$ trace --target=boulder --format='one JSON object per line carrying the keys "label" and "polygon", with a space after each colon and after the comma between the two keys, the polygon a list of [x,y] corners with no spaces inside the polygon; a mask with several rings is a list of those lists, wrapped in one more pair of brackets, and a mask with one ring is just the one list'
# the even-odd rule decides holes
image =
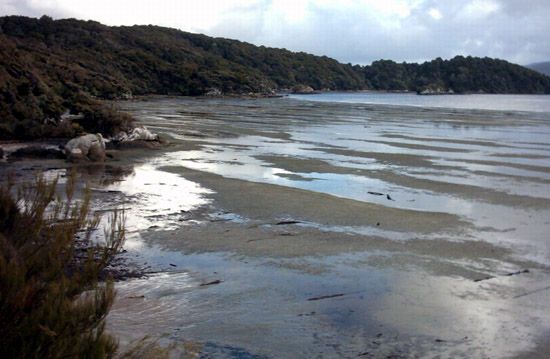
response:
{"label": "boulder", "polygon": [[155,134],[151,132],[145,127],[137,127],[132,130],[128,136],[129,140],[136,140],[153,141],[157,141],[160,139],[159,138],[158,134]]}
{"label": "boulder", "polygon": [[81,161],[86,159],[86,156],[85,156],[80,148],[74,148],[69,151],[68,153],[66,150],[66,155],[69,160],[74,162]]}
{"label": "boulder", "polygon": [[120,132],[108,142],[109,148],[114,149],[144,148],[150,148],[152,149],[161,147],[165,142],[160,138],[158,134],[153,133],[145,127],[137,127],[128,132]]}
{"label": "boulder", "polygon": [[113,140],[116,142],[127,142],[140,140],[143,141],[159,141],[159,137],[158,134],[154,134],[145,127],[136,127],[127,133],[125,132],[120,132]]}
{"label": "boulder", "polygon": [[314,89],[310,86],[304,85],[299,84],[301,85],[297,85],[292,88],[291,91],[294,94],[312,94],[316,93]]}
{"label": "boulder", "polygon": [[69,141],[65,146],[64,151],[68,160],[73,161],[87,160],[96,161],[105,161],[105,142],[101,134],[91,134],[80,136]]}
{"label": "boulder", "polygon": [[220,89],[216,88],[209,88],[205,94],[205,96],[214,97],[218,97],[222,95],[222,91]]}

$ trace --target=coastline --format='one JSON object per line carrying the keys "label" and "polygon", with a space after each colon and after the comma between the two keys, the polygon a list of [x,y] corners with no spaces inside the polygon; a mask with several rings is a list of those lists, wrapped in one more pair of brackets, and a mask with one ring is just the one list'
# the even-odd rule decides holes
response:
{"label": "coastline", "polygon": [[[148,11],[140,4],[121,20],[124,7],[91,4],[70,12],[69,3],[8,2],[0,19],[0,179],[2,186],[0,246],[1,296],[5,356],[265,359],[270,358],[548,358],[550,352],[550,106],[550,62],[522,66],[512,62],[544,56],[544,48],[512,45],[545,43],[533,30],[550,8],[536,3],[514,23],[531,25],[490,46],[504,20],[513,25],[513,8],[471,1],[462,8],[428,2],[386,7],[360,2],[341,5],[290,6],[277,3],[264,6],[194,6],[169,13],[171,4]],[[376,56],[396,55],[421,62],[370,59],[360,44],[366,40],[378,45]],[[158,25],[168,16],[200,29],[219,38]],[[255,44],[244,42],[246,24],[256,27]],[[136,17],[151,17],[151,25],[131,25]],[[398,51],[382,44],[385,37],[400,45]],[[242,39],[224,38],[229,27]],[[305,41],[317,54],[299,51]],[[327,50],[326,45],[338,37],[345,40]],[[434,52],[462,54],[443,59]],[[38,11],[51,11],[39,18],[27,16]],[[260,45],[263,37],[279,48]],[[112,26],[96,22],[110,17]],[[77,18],[58,18],[71,12]]]}
{"label": "coastline", "polygon": [[[255,164],[261,169],[277,168],[296,181],[313,182],[324,173],[346,176],[355,174],[370,178],[369,172],[341,164],[358,165],[371,162],[436,170],[457,170],[449,164],[441,168],[433,164],[430,155],[439,139],[427,140],[426,134],[417,134],[425,147],[407,145],[405,154],[374,153],[361,146],[353,152],[320,145],[317,131],[327,121],[320,114],[330,110],[331,125],[346,125],[349,118],[365,113],[362,106],[340,113],[346,106],[332,106],[314,110],[307,104],[285,104],[286,110],[278,100],[261,100],[262,107],[238,100],[164,98],[122,103],[127,111],[141,115],[140,122],[161,133],[171,133],[171,145],[154,150],[144,149],[111,150],[113,157],[103,164],[79,166],[82,179],[91,182],[96,208],[104,211],[122,205],[126,208],[130,227],[125,255],[148,275],[116,283],[119,297],[108,320],[108,328],[120,337],[122,349],[146,335],[167,334],[163,345],[195,345],[205,355],[238,354],[265,356],[301,354],[309,357],[322,351],[331,355],[355,356],[368,351],[378,356],[412,352],[420,356],[457,352],[472,356],[546,350],[523,338],[536,338],[546,323],[532,324],[533,315],[544,317],[544,292],[528,293],[546,285],[550,268],[542,261],[523,254],[516,246],[500,241],[501,237],[518,235],[522,232],[473,224],[473,219],[457,214],[401,208],[405,194],[392,187],[396,203],[374,195],[356,201],[317,191],[290,187],[283,176],[278,185],[253,178],[234,178],[233,172]],[[384,117],[427,116],[418,121],[406,122],[411,127],[447,113],[376,109],[380,124],[370,120],[369,135],[394,124]],[[50,177],[62,173],[69,165],[59,160],[11,162],[23,177],[31,179],[34,171],[43,167]],[[459,128],[490,126],[502,130],[513,125],[504,121],[497,125],[467,113],[452,117],[452,125]],[[449,141],[436,146],[479,148],[496,152],[503,149],[499,143],[474,138],[460,142]],[[443,193],[473,201],[482,195],[461,183],[436,187]],[[502,202],[512,195],[496,196],[477,204],[529,208],[529,200]],[[420,187],[419,182],[377,170],[379,180],[395,182],[401,177],[403,186]],[[327,159],[296,158],[295,152],[346,157],[348,161],[337,164]],[[257,153],[259,147],[292,148],[292,155]],[[468,152],[436,151],[441,155],[468,157]],[[537,207],[541,210],[548,208],[545,198],[539,198]],[[416,209],[422,197],[420,192],[414,197]],[[227,166],[227,174],[212,173]],[[491,327],[484,324],[498,313]],[[332,120],[335,113],[347,119]],[[514,329],[507,325],[507,320],[516,323]],[[365,145],[376,145],[372,138]]]}

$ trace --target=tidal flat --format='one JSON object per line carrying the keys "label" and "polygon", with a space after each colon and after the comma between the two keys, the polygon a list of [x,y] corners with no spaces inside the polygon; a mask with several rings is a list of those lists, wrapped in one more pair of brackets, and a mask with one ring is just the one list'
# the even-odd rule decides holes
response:
{"label": "tidal flat", "polygon": [[151,130],[170,140],[171,145],[161,150],[118,154],[105,166],[84,174],[94,186],[96,211],[124,207],[128,231],[125,255],[148,271],[147,277],[117,283],[118,300],[108,318],[108,329],[120,338],[123,348],[147,335],[177,353],[219,358],[402,357],[547,357],[550,353],[550,147],[550,113],[546,111],[505,110],[348,103],[289,98],[275,99],[202,99],[155,97],[118,104]]}
{"label": "tidal flat", "polygon": [[109,327],[128,343],[144,335],[159,336],[184,352],[191,346],[206,356],[235,358],[268,357],[507,357],[547,355],[550,326],[550,176],[550,114],[546,112],[480,110],[321,102],[285,98],[259,100],[159,98],[121,104],[150,129],[168,137],[173,146],[133,167],[133,174],[107,188],[121,192],[121,200],[130,195],[129,225],[136,227],[128,246],[155,270],[149,277],[118,284],[119,301],[109,317]]}

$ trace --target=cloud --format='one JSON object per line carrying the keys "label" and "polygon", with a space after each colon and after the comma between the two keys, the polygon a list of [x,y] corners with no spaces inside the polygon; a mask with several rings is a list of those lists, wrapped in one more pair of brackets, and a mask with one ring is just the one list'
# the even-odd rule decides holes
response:
{"label": "cloud", "polygon": [[278,47],[330,56],[344,62],[367,64],[376,59],[387,58],[399,61],[421,61],[439,57],[448,58],[458,54],[497,57],[520,63],[550,60],[550,48],[547,44],[546,34],[550,31],[550,3],[546,0],[472,0],[454,1],[420,0],[316,0],[211,0],[191,1],[167,0],[0,0],[0,14],[20,14],[30,16],[50,15],[55,18],[68,17],[91,19],[112,25],[153,24],[246,41],[259,45]]}
{"label": "cloud", "polygon": [[435,8],[430,8],[428,11],[428,13],[432,18],[436,20],[440,20],[443,16],[439,10]]}
{"label": "cloud", "polygon": [[478,21],[485,18],[498,11],[500,7],[499,3],[494,0],[474,0],[467,3],[459,14],[458,16],[463,19],[467,21]]}

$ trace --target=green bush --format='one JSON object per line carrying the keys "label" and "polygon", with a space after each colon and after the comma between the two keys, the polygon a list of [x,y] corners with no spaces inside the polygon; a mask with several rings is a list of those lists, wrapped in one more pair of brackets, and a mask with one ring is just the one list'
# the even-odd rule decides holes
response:
{"label": "green bush", "polygon": [[28,186],[16,192],[11,183],[0,187],[0,358],[106,358],[114,356],[117,346],[116,340],[105,332],[105,318],[113,302],[115,295],[112,280],[101,283],[97,279],[113,257],[121,248],[124,236],[124,227],[119,215],[115,213],[111,219],[110,230],[105,233],[105,242],[101,245],[92,243],[91,235],[97,231],[99,218],[89,215],[90,197],[88,190],[80,201],[75,198],[75,175],[68,179],[64,198],[59,197],[56,192],[57,181],[48,182],[39,177],[34,186]]}
{"label": "green bush", "polygon": [[114,106],[110,106],[102,104],[94,104],[92,105],[81,106],[77,105],[76,106],[77,111],[83,114],[84,118],[74,121],[89,133],[100,133],[107,136],[114,135],[121,131],[127,131],[132,128],[133,118],[126,113],[117,110]]}

